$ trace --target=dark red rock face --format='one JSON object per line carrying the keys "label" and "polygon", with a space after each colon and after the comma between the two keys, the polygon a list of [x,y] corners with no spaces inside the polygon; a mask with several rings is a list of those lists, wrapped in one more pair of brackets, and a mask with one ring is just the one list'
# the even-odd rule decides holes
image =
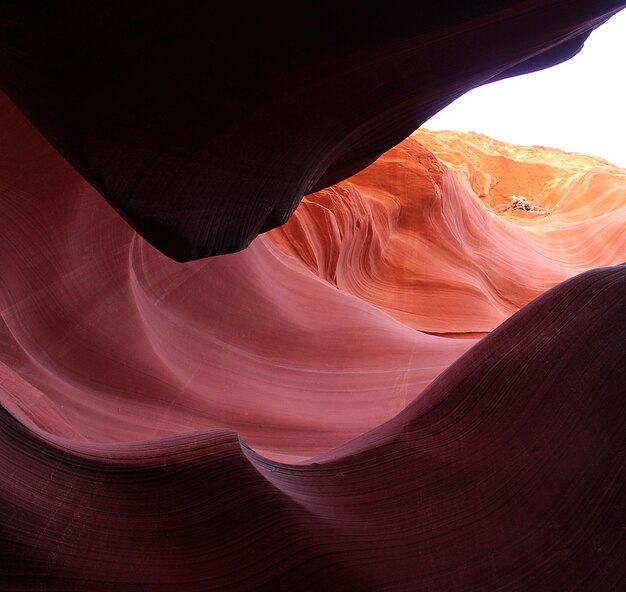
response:
{"label": "dark red rock face", "polygon": [[299,11],[265,3],[242,10],[239,4],[189,1],[182,7],[175,3],[138,0],[131,2],[6,2],[0,12],[0,85],[51,142],[142,236],[171,258],[184,261],[241,250],[259,233],[287,221],[304,194],[337,182],[357,172],[407,136],[441,108],[471,88],[504,76],[553,64],[578,51],[588,33],[625,4],[617,0],[441,1],[431,4],[404,2],[366,7],[363,2],[315,3]]}
{"label": "dark red rock face", "polygon": [[25,592],[214,591],[617,591],[625,589],[626,302],[625,171],[592,158],[504,145],[482,137],[412,131],[428,117],[470,87],[567,59],[623,2],[490,1],[477,3],[448,0],[424,8],[413,3],[372,7],[350,2],[307,7],[214,5],[204,2],[4,2],[0,12],[0,211],[0,590]]}

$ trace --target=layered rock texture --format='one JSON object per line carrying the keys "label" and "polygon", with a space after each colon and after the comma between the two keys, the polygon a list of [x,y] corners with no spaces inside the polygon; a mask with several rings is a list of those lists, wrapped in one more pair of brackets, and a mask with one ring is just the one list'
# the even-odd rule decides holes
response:
{"label": "layered rock texture", "polygon": [[209,3],[3,3],[0,13],[0,158],[0,590],[13,591],[450,591],[612,591],[625,588],[626,306],[626,172],[596,158],[546,148],[510,146],[473,133],[413,131],[426,118],[467,89],[493,79],[547,66],[575,53],[591,30],[622,6],[620,2],[446,2],[435,7],[399,6],[386,12],[350,2],[310,9],[304,26],[301,13],[265,6],[245,12],[233,4],[216,13]]}
{"label": "layered rock texture", "polygon": [[171,1],[95,2],[4,1],[0,10],[0,86],[51,142],[144,238],[169,256],[184,261],[242,250],[261,232],[286,222],[304,195],[337,182],[359,171],[405,138],[439,110],[470,89],[493,80],[553,65],[577,53],[590,32],[626,4],[623,0],[440,0],[436,3],[395,2],[386,7],[353,0],[336,3],[315,2],[295,11],[273,2],[242,8],[239,4],[186,0],[184,8]]}
{"label": "layered rock texture", "polygon": [[339,184],[306,197],[288,224],[269,234],[279,246],[329,283],[378,307],[405,324],[424,332],[462,335],[488,332],[549,287],[589,268],[619,263],[626,259],[626,171],[600,159],[547,148],[508,145],[477,134],[420,130],[391,150],[364,171]]}

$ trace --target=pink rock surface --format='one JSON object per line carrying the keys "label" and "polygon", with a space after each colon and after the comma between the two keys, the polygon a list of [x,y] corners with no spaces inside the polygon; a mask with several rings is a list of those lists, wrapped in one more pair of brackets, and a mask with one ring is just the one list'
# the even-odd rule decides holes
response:
{"label": "pink rock surface", "polygon": [[624,299],[614,297],[626,291],[626,270],[623,266],[586,272],[543,294],[486,337],[435,381],[397,417],[327,455],[299,465],[277,463],[255,455],[230,431],[210,429],[136,443],[87,443],[62,438],[26,425],[0,409],[0,506],[2,513],[0,581],[6,590],[163,590],[167,591],[382,590],[529,590],[616,591],[624,584],[624,457],[626,409],[624,402]]}
{"label": "pink rock surface", "polygon": [[250,446],[277,457],[296,459],[326,451],[395,415],[444,369],[470,347],[474,341],[450,340],[417,332],[369,304],[320,280],[297,260],[282,253],[268,237],[260,237],[246,252],[179,265],[140,239],[60,157],[6,100],[1,108],[3,137],[12,150],[0,162],[2,216],[0,226],[7,248],[1,251],[2,285],[1,357],[3,382],[2,403],[21,421],[51,433],[80,441],[105,442],[140,440],[209,427],[225,427],[238,431]]}
{"label": "pink rock surface", "polygon": [[[56,4],[4,2],[0,7],[0,83],[56,148],[52,147],[5,95],[0,95],[0,538],[0,590],[14,592],[405,591],[488,592],[613,592],[626,588],[625,379],[626,299],[625,236],[625,172],[586,156],[505,145],[480,136],[420,131],[363,169],[456,95],[489,80],[546,66],[576,53],[589,31],[625,4],[614,0],[445,2],[384,11],[360,2],[311,7],[303,30],[299,9],[284,13],[280,5],[225,6],[228,28],[209,2],[88,4],[60,1]],[[325,188],[305,199],[288,225],[259,237],[240,253],[181,264],[157,250],[183,260],[242,249],[261,232],[288,219],[305,192]]]}
{"label": "pink rock surface", "polygon": [[[210,427],[224,427],[238,431],[248,444],[274,458],[297,460],[327,451],[394,416],[443,370],[476,342],[476,333],[486,332],[547,287],[587,266],[616,263],[626,250],[618,232],[626,207],[612,207],[594,194],[598,217],[572,224],[579,242],[599,227],[593,222],[612,212],[606,237],[594,236],[612,247],[578,267],[547,258],[534,228],[526,229],[488,212],[470,192],[466,182],[411,138],[354,178],[308,198],[287,226],[257,240],[246,252],[182,265],[166,258],[133,232],[4,99],[3,135],[13,150],[2,159],[2,234],[14,248],[2,251],[3,286],[2,323],[3,404],[21,421],[60,436],[91,443],[141,440]],[[469,334],[469,340],[448,339],[424,333]],[[626,188],[623,170],[604,174]],[[557,244],[568,257],[575,242]],[[567,220],[556,225],[568,236]],[[528,253],[522,260],[509,256],[513,252]]]}
{"label": "pink rock surface", "polygon": [[[0,510],[0,588],[14,591],[206,590],[509,590],[512,582],[521,590],[618,590],[623,580],[623,427],[624,309],[625,267],[604,268],[579,275],[533,301],[479,342],[428,335],[386,314],[368,291],[356,296],[357,274],[337,290],[337,280],[350,269],[366,274],[391,195],[361,216],[371,197],[363,187],[352,192],[354,213],[340,187],[314,197],[281,235],[259,237],[244,253],[178,265],[139,238],[6,101],[0,110],[2,136],[12,149],[0,158],[1,234],[8,248],[3,248],[0,347]],[[421,157],[402,173],[422,187],[454,188],[454,195],[427,193],[422,217],[418,201],[411,208],[418,223],[434,212],[445,239],[447,214],[459,237],[466,237],[462,222],[495,221],[480,243],[492,248],[498,239],[524,241],[527,224],[486,211],[457,175],[411,139],[408,152]],[[448,282],[464,264],[431,229],[417,225],[429,257],[449,263]],[[334,218],[355,231],[341,241],[318,224]],[[476,301],[459,294],[457,304],[489,311],[481,283]],[[484,268],[484,278],[505,278],[505,259]],[[306,219],[324,196],[333,204],[324,217]],[[405,274],[425,259],[406,246]],[[322,253],[335,253],[336,275],[320,264]],[[435,201],[471,205],[458,211],[433,207]],[[511,259],[513,278],[531,278]],[[292,241],[299,231],[307,237],[296,251]],[[542,261],[543,235],[534,261]],[[358,233],[369,225],[369,243]],[[421,318],[407,308],[411,325]]]}

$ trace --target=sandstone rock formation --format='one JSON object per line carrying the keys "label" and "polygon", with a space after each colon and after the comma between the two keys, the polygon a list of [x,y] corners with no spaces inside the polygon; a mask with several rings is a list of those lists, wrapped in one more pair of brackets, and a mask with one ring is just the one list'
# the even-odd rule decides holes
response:
{"label": "sandstone rock formation", "polygon": [[[625,171],[603,165],[587,170],[576,157],[555,157],[551,180],[562,180],[562,200],[542,220],[516,213],[497,214],[471,190],[471,173],[497,176],[483,138],[418,132],[355,177],[307,198],[288,225],[256,240],[242,253],[184,264],[174,262],[142,240],[58,154],[5,98],[0,109],[1,134],[11,149],[0,159],[2,301],[0,376],[2,411],[0,502],[3,508],[4,588],[16,581],[19,589],[106,590],[111,579],[137,589],[208,590],[289,589],[309,581],[309,589],[496,589],[517,578],[526,585],[568,587],[579,580],[576,564],[590,560],[589,581],[604,590],[618,575],[616,506],[594,502],[598,495],[617,496],[621,485],[598,476],[613,473],[622,459],[609,446],[623,437],[615,404],[620,390],[619,357],[598,355],[602,347],[611,352],[625,333],[617,324],[623,316],[623,267],[607,268],[574,278],[531,303],[476,346],[477,338],[553,283],[586,267],[614,264],[624,255]],[[592,540],[567,532],[573,512],[591,515]],[[557,549],[549,563],[521,559],[546,546]],[[504,256],[515,247],[525,251],[524,259]],[[605,564],[592,561],[599,549],[607,549]],[[427,335],[424,331],[456,334],[466,339]],[[465,152],[467,163],[444,164]],[[569,188],[590,191],[588,202]],[[498,164],[507,146],[495,144]]]}
{"label": "sandstone rock formation", "polygon": [[[332,187],[306,197],[290,221],[269,234],[276,243],[325,280],[389,313],[400,321],[424,332],[472,334],[488,332],[549,287],[587,269],[620,263],[626,259],[626,171],[596,158],[543,147],[511,146],[480,135],[420,130],[385,154],[364,171]],[[515,200],[527,205],[516,207]]]}
{"label": "sandstone rock formation", "polygon": [[498,0],[376,7],[361,3],[315,4],[306,14],[274,4],[249,7],[192,2],[0,3],[0,138],[0,591],[407,591],[612,591],[624,588],[625,448],[626,172],[596,159],[543,148],[507,146],[482,136],[412,130],[445,104],[474,85],[558,62],[577,52],[589,32],[625,4],[617,1]]}
{"label": "sandstone rock formation", "polygon": [[492,80],[552,65],[578,52],[589,33],[626,4],[623,0],[488,0],[440,0],[435,3],[396,2],[384,7],[355,1],[310,3],[301,13],[278,3],[261,3],[242,10],[239,4],[186,0],[184,9],[172,1],[90,2],[5,1],[0,8],[0,85],[45,136],[144,238],[169,256],[184,261],[244,249],[258,233],[282,224],[291,216],[303,195],[347,178],[396,145],[443,107],[468,90]]}

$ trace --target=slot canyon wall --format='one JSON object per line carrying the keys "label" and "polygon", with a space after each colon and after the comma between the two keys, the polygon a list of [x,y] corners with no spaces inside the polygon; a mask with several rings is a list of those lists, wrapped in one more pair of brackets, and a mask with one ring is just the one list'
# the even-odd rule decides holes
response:
{"label": "slot canyon wall", "polygon": [[305,16],[281,5],[217,10],[201,2],[0,3],[0,354],[0,591],[250,591],[254,590],[447,591],[615,591],[625,587],[626,297],[626,172],[598,158],[541,147],[511,146],[475,133],[413,131],[441,108],[474,86],[557,63],[577,53],[589,33],[624,6],[624,2],[491,1],[475,3],[448,0],[428,8],[403,3],[376,9],[350,2],[306,8]]}

